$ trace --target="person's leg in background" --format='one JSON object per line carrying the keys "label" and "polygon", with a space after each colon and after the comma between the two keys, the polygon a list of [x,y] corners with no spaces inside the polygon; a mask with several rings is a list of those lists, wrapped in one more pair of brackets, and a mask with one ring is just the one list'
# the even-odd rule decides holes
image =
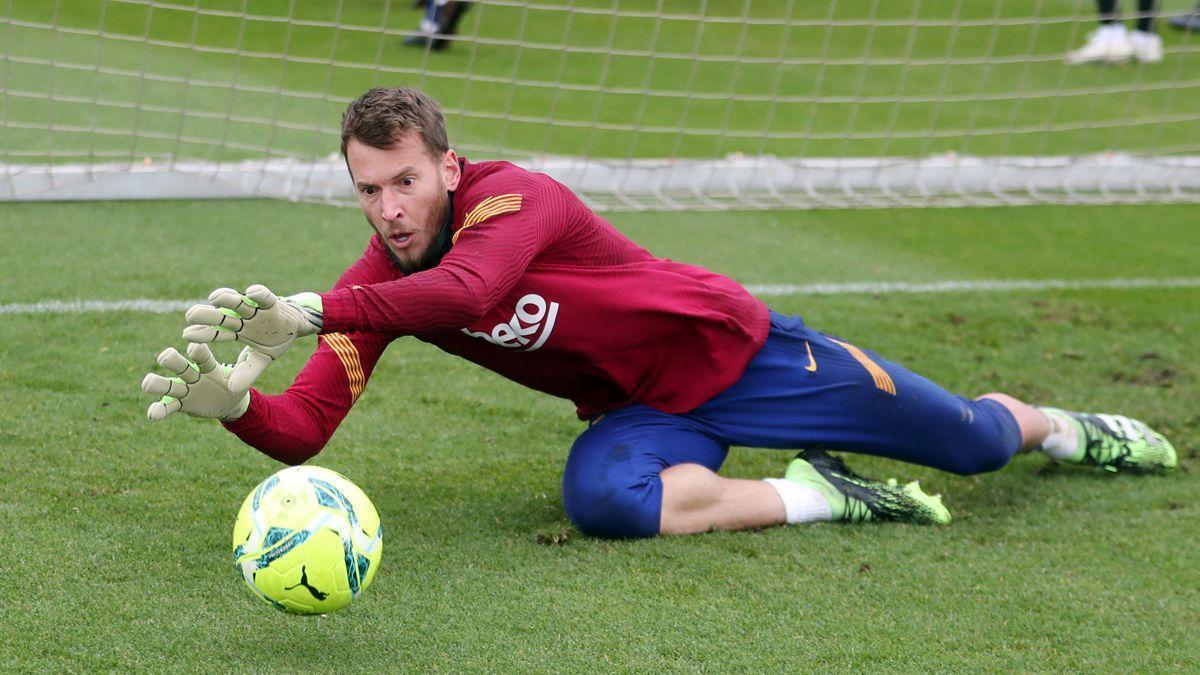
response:
{"label": "person's leg in background", "polygon": [[403,41],[404,45],[431,49],[437,52],[446,49],[452,41],[446,37],[456,35],[459,22],[472,3],[459,0],[418,0],[415,6],[425,10],[419,26],[419,34],[410,36]]}
{"label": "person's leg in background", "polygon": [[1156,31],[1157,0],[1138,0],[1138,15],[1135,21],[1135,28],[1132,32],[1130,38],[1133,51],[1133,56],[1137,61],[1145,63],[1157,63],[1163,60],[1163,47],[1162,40]]}

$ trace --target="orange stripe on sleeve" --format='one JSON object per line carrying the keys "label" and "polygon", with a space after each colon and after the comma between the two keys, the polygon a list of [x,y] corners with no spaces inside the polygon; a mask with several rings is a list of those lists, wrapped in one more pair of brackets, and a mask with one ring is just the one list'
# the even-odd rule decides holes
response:
{"label": "orange stripe on sleeve", "polygon": [[366,379],[361,366],[358,351],[353,342],[346,335],[339,333],[330,333],[322,336],[338,357],[346,371],[352,403],[360,396],[365,387]]}
{"label": "orange stripe on sleeve", "polygon": [[493,216],[521,210],[523,198],[521,194],[504,194],[490,197],[482,201],[465,216],[463,225],[452,237],[452,243],[456,243],[459,236],[463,231]]}

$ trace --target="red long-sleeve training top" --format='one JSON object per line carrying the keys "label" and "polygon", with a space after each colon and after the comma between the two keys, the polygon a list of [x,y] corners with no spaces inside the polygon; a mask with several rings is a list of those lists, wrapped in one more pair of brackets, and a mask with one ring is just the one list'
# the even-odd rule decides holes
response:
{"label": "red long-sleeve training top", "polygon": [[462,162],[462,176],[453,200],[454,245],[435,268],[405,276],[395,267],[378,236],[374,236],[361,256],[323,297],[324,325],[318,348],[290,388],[276,397],[254,391],[247,414],[226,426],[244,441],[278,460],[296,464],[319,452],[358,397],[386,346],[397,337],[412,335],[534,389],[575,402],[581,419],[637,402],[671,413],[690,411],[735,382],[766,339],[769,323],[768,308],[733,280],[697,267],[654,257],[589,210],[569,189],[543,174],[532,173],[506,162]]}

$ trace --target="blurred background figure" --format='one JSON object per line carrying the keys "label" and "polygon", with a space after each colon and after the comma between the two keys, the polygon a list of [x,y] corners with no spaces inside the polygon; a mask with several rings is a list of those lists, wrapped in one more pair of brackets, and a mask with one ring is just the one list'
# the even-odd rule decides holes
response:
{"label": "blurred background figure", "polygon": [[413,7],[425,9],[425,13],[420,23],[419,29],[420,33],[409,37],[404,40],[405,45],[430,49],[440,51],[448,47],[453,42],[446,37],[455,34],[462,15],[470,8],[471,2],[452,0],[416,0]]}
{"label": "blurred background figure", "polygon": [[1156,0],[1137,0],[1138,11],[1133,31],[1129,31],[1120,19],[1117,0],[1097,0],[1100,19],[1100,26],[1090,34],[1087,43],[1079,49],[1069,52],[1066,58],[1068,63],[1077,64],[1097,62],[1118,63],[1133,59],[1146,63],[1156,63],[1162,60],[1163,54],[1162,41],[1155,31]]}
{"label": "blurred background figure", "polygon": [[1171,17],[1168,23],[1174,28],[1190,32],[1195,31],[1200,31],[1200,1],[1191,12]]}

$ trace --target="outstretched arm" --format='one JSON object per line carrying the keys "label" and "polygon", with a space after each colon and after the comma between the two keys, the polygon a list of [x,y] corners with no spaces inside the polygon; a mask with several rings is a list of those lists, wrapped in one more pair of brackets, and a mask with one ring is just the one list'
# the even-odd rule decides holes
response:
{"label": "outstretched arm", "polygon": [[300,464],[318,453],[325,445],[362,392],[377,362],[391,338],[377,333],[330,333],[320,336],[318,348],[290,387],[280,395],[268,395],[252,389],[249,406],[243,415],[234,421],[224,422],[225,427],[246,443],[277,460],[289,464]]}
{"label": "outstretched arm", "polygon": [[290,464],[301,464],[322,449],[363,391],[374,367],[390,339],[377,333],[342,334],[330,333],[320,337],[318,348],[291,386],[280,395],[269,395],[256,390],[230,386],[233,371],[246,363],[253,350],[249,346],[243,350],[236,366],[216,362],[207,344],[194,343],[189,346],[186,357],[173,348],[167,348],[158,356],[158,363],[170,376],[147,373],[141,385],[145,392],[161,398],[150,405],[146,413],[151,421],[159,421],[180,411],[194,417],[218,419],[243,441],[275,459]]}
{"label": "outstretched arm", "polygon": [[[402,277],[396,274],[342,284],[325,294],[303,293],[279,299],[275,305],[263,305],[258,296],[275,298],[262,286],[251,286],[244,295],[228,289],[219,289],[210,296],[211,306],[198,306],[189,311],[185,339],[197,342],[237,340],[275,358],[297,338],[318,332],[379,332],[391,335],[405,335],[443,329],[458,329],[472,325],[510,291],[536,257],[572,229],[578,210],[566,188],[543,181],[527,181],[504,188],[520,191],[493,195],[466,206],[464,224],[454,233],[454,245],[436,267]],[[232,378],[239,383],[241,369],[254,376],[250,366],[239,366]],[[375,258],[387,258],[381,247]]]}
{"label": "outstretched arm", "polygon": [[[232,394],[239,391],[235,414],[204,415],[221,418],[226,427],[246,443],[283,463],[300,464],[320,451],[361,394],[380,356],[395,336],[374,331],[332,332],[320,336],[317,349],[289,388],[280,395],[270,395],[248,388],[255,378],[298,337],[315,333],[320,327],[319,295],[313,294],[278,298],[264,287],[251,287],[244,295],[230,289],[219,289],[209,296],[210,306],[188,312],[190,325],[184,336],[197,343],[236,340],[247,345],[237,364],[210,371],[222,376],[220,383]],[[361,258],[341,276],[334,288],[400,277],[374,238]],[[187,383],[195,378],[173,359],[169,371]],[[154,393],[171,393],[158,378],[148,378]],[[207,345],[193,344],[187,353],[208,353]],[[188,406],[180,407],[185,412],[193,412]]]}

